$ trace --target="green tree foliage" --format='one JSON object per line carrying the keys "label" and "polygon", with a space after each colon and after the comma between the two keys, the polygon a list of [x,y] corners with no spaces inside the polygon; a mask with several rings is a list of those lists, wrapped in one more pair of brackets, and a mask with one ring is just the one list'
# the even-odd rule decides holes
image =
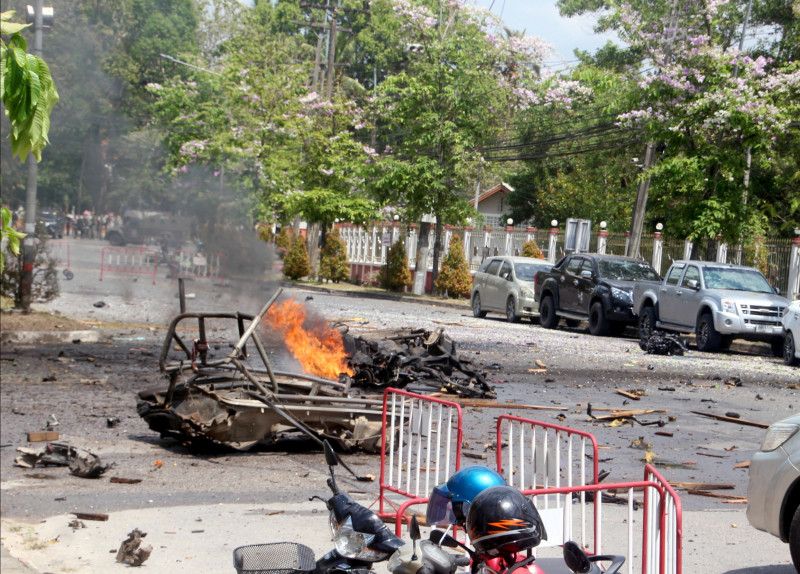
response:
{"label": "green tree foliage", "polygon": [[309,275],[311,271],[305,239],[300,234],[294,234],[291,243],[289,250],[284,258],[283,272],[286,277],[292,280],[296,280]]}
{"label": "green tree foliage", "polygon": [[[2,218],[2,227],[0,231],[0,241],[4,242],[7,241],[8,245],[7,249],[15,256],[19,255],[20,249],[20,240],[24,238],[25,234],[20,232],[13,228],[12,223],[12,213],[6,206],[0,207],[0,215]],[[0,274],[4,270],[5,264],[5,254],[4,250],[0,249]]]}
{"label": "green tree foliage", "polygon": [[[35,302],[46,302],[55,299],[59,294],[58,272],[57,261],[51,256],[47,241],[47,233],[42,223],[37,226],[36,235],[39,239],[34,246],[33,276],[31,290],[31,299]],[[18,252],[14,252],[11,242],[6,246],[2,246],[5,251],[3,259],[9,263],[0,270],[0,293],[4,296],[14,299],[16,308],[22,308],[21,295],[19,287],[22,276],[23,261]]]}
{"label": "green tree foliage", "polygon": [[408,265],[407,253],[403,241],[397,241],[387,249],[387,264],[380,270],[378,278],[381,287],[393,291],[400,291],[412,285],[413,281],[411,275]]}
{"label": "green tree foliage", "polygon": [[[27,25],[10,22],[15,12],[8,11],[1,14],[1,32],[4,37],[0,43],[0,96],[11,125],[10,137],[12,154],[24,160],[30,152],[40,162],[42,150],[49,142],[48,137],[51,110],[59,98],[49,67],[41,57],[27,53],[27,43],[20,33]],[[7,42],[4,36],[10,36]]]}
{"label": "green tree foliage", "polygon": [[275,242],[277,249],[278,255],[282,257],[288,252],[291,246],[292,242],[292,237],[293,235],[289,227],[282,227],[278,233],[275,238]]}
{"label": "green tree foliage", "polygon": [[469,267],[464,254],[463,244],[460,236],[454,234],[451,239],[447,254],[442,264],[442,268],[435,282],[436,289],[441,293],[445,293],[449,296],[458,298],[463,297],[469,297],[472,285],[472,278]]}
{"label": "green tree foliage", "polygon": [[350,268],[347,255],[347,249],[346,244],[340,235],[338,229],[334,229],[332,232],[327,234],[325,240],[325,244],[322,250],[320,262],[319,277],[337,283],[350,279]]}
{"label": "green tree foliage", "polygon": [[524,257],[529,257],[533,258],[544,259],[544,255],[538,245],[534,240],[523,243],[522,247],[522,251],[521,255]]}

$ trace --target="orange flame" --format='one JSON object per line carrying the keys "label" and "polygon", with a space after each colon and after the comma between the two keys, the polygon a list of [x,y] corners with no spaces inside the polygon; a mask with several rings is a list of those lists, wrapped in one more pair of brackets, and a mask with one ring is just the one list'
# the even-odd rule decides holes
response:
{"label": "orange flame", "polygon": [[347,357],[340,333],[323,322],[318,323],[308,330],[304,326],[306,315],[305,307],[292,298],[282,303],[271,306],[265,317],[271,324],[271,328],[282,335],[289,351],[299,360],[304,370],[308,374],[330,379],[337,379],[340,373],[354,374],[347,364]]}

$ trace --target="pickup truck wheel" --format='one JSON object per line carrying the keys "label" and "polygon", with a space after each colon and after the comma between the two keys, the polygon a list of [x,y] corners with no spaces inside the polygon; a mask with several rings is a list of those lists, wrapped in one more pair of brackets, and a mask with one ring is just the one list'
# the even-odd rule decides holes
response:
{"label": "pickup truck wheel", "polygon": [[125,242],[121,234],[115,231],[114,232],[110,232],[106,234],[106,238],[111,246],[124,246]]}
{"label": "pickup truck wheel", "polygon": [[559,319],[555,313],[555,307],[553,297],[550,295],[545,295],[542,299],[539,306],[540,318],[540,323],[542,327],[549,329],[553,329],[557,327]]}
{"label": "pickup truck wheel", "polygon": [[696,329],[696,342],[698,350],[705,352],[713,352],[719,349],[722,341],[722,336],[715,328],[713,322],[713,318],[710,314],[706,313],[699,318]]}
{"label": "pickup truck wheel", "polygon": [[605,315],[603,304],[599,301],[597,301],[591,305],[589,316],[589,330],[592,335],[597,336],[605,336],[609,334],[610,330],[610,323]]}
{"label": "pickup truck wheel", "polygon": [[639,346],[643,351],[647,351],[648,347],[648,342],[655,329],[656,321],[655,311],[652,305],[644,308],[640,311],[638,328],[639,330]]}
{"label": "pickup truck wheel", "polygon": [[506,308],[506,318],[508,323],[514,323],[518,321],[518,318],[516,314],[515,303],[513,296],[510,296],[507,301]]}
{"label": "pickup truck wheel", "polygon": [[475,292],[472,299],[472,306],[473,316],[477,318],[484,318],[488,312],[482,310],[481,305],[481,301],[479,293]]}
{"label": "pickup truck wheel", "polygon": [[800,364],[800,359],[795,357],[795,342],[794,337],[791,331],[787,331],[783,341],[783,351],[782,356],[784,364],[791,366],[794,366]]}

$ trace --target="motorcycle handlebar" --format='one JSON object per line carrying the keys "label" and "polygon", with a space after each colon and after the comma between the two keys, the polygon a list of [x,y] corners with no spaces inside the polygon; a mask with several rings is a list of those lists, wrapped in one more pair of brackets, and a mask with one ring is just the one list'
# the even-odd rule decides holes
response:
{"label": "motorcycle handlebar", "polygon": [[452,554],[451,559],[455,567],[459,567],[468,566],[471,564],[471,559],[469,556],[453,555]]}

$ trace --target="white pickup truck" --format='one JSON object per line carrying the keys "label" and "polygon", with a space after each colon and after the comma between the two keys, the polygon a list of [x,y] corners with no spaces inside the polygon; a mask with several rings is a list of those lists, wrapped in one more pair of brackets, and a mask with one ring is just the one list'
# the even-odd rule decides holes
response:
{"label": "white pickup truck", "polygon": [[790,301],[778,294],[759,271],[750,267],[699,261],[674,261],[661,284],[640,283],[634,287],[633,310],[638,316],[640,347],[646,351],[648,340],[655,329],[684,333],[695,332],[697,348],[702,351],[713,351],[730,346],[732,340],[737,338],[770,343],[773,353],[779,357],[783,355],[783,339],[781,319]]}

